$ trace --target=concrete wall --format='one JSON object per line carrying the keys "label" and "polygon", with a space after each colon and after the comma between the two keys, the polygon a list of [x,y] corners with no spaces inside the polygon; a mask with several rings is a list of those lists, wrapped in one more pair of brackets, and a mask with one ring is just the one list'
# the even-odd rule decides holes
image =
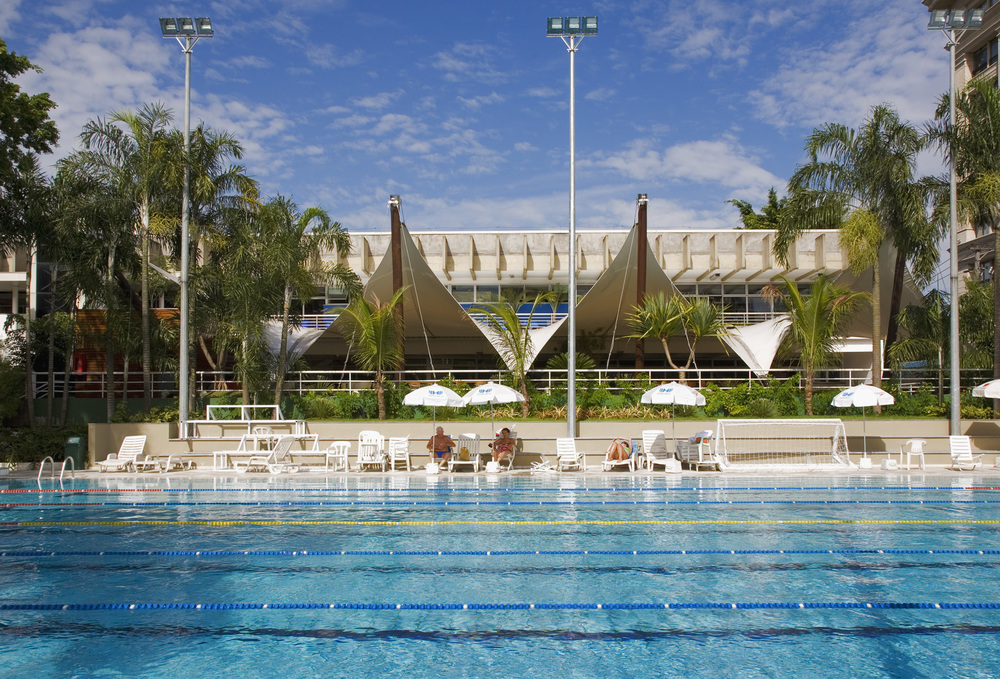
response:
{"label": "concrete wall", "polygon": [[[211,463],[212,451],[235,449],[240,435],[233,428],[223,433],[202,427],[203,438],[185,441],[176,439],[177,424],[90,424],[88,432],[88,448],[90,465],[117,451],[124,436],[147,434],[146,452],[150,455],[183,455]],[[906,440],[915,438],[927,440],[928,464],[948,464],[948,420],[892,420],[879,418],[865,423],[859,420],[844,421],[851,452],[862,450],[865,430],[869,455],[877,463],[891,454],[898,458],[899,448]],[[373,428],[388,437],[410,436],[410,451],[419,465],[433,430],[431,422],[307,422],[307,431],[319,434],[321,450],[335,440],[357,441],[358,431]],[[598,464],[612,438],[620,437],[640,438],[643,429],[662,429],[671,437],[671,420],[613,421],[584,420],[579,422],[578,450],[588,453],[588,464]],[[516,467],[529,467],[531,462],[553,454],[556,438],[566,436],[566,423],[559,421],[497,422],[496,427],[511,426],[523,442],[516,459]],[[962,433],[971,436],[974,451],[986,453],[985,461],[989,466],[994,462],[989,454],[1000,450],[1000,422],[991,420],[962,421]],[[448,434],[475,433],[488,440],[490,427],[487,422],[460,422],[438,421]],[[716,428],[716,420],[681,420],[676,423],[677,437],[686,437],[697,431]],[[357,447],[352,446],[352,457]]]}

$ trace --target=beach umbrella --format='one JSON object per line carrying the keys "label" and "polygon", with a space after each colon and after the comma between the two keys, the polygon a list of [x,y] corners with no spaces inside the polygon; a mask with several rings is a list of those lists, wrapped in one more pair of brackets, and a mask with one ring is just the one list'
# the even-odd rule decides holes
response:
{"label": "beach umbrella", "polygon": [[974,387],[971,394],[976,397],[982,397],[994,399],[1000,399],[1000,379],[992,380]]}
{"label": "beach umbrella", "polygon": [[[692,387],[673,381],[647,390],[641,397],[641,404],[654,404],[694,406],[706,405],[706,399],[702,394]],[[672,419],[672,435],[676,443],[675,416],[673,407],[671,411]]]}
{"label": "beach umbrella", "polygon": [[867,458],[867,445],[865,408],[877,406],[890,405],[894,404],[894,397],[886,391],[869,384],[859,384],[839,392],[831,402],[834,407],[861,407],[863,416],[863,431],[864,449],[863,456]]}
{"label": "beach umbrella", "polygon": [[436,429],[436,407],[461,407],[465,405],[461,396],[448,388],[435,383],[415,390],[405,395],[402,404],[410,406],[432,406],[432,437]]}
{"label": "beach umbrella", "polygon": [[473,388],[462,397],[465,405],[480,405],[489,404],[491,415],[491,435],[495,430],[493,404],[500,404],[522,402],[526,399],[520,392],[504,385],[491,382]]}

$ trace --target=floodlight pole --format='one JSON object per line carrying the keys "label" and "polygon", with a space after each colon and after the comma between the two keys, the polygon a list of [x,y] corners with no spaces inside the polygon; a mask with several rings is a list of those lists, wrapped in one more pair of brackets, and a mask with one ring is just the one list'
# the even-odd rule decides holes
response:
{"label": "floodlight pole", "polygon": [[982,27],[984,10],[953,10],[932,10],[928,28],[932,30],[942,30],[947,36],[949,56],[949,129],[951,133],[949,144],[950,195],[949,227],[950,271],[950,326],[949,330],[950,414],[949,430],[951,435],[961,435],[961,385],[959,325],[959,284],[958,247],[957,190],[957,172],[954,137],[957,128],[956,95],[956,52],[959,34],[965,30],[975,30]]}
{"label": "floodlight pole", "polygon": [[949,430],[951,435],[961,435],[961,425],[959,331],[959,284],[957,218],[957,174],[955,154],[954,138],[957,122],[955,80],[957,37],[954,29],[946,31],[950,59],[949,78],[949,123],[952,134],[949,152],[950,178],[950,196],[949,227],[951,311],[950,316],[950,425]]}
{"label": "floodlight pole", "polygon": [[[189,371],[189,281],[190,255],[189,251],[190,213],[190,120],[191,98],[191,63],[193,47],[200,37],[212,37],[214,32],[208,19],[200,18],[197,21],[198,28],[184,34],[179,34],[178,28],[185,20],[180,18],[170,25],[168,20],[160,19],[164,37],[175,37],[180,45],[185,56],[185,87],[183,139],[184,159],[180,256],[179,347],[179,383],[178,393],[179,415],[179,438],[184,439],[188,438],[189,402],[190,398]],[[196,25],[188,18],[191,27]]]}
{"label": "floodlight pole", "polygon": [[[567,353],[567,437],[576,437],[576,313],[577,294],[576,275],[576,202],[575,171],[575,54],[581,41],[586,36],[581,32],[558,35],[566,45],[570,56],[569,130],[569,212],[568,279],[568,307],[567,330],[568,334]],[[596,34],[596,22],[595,30],[592,34]]]}

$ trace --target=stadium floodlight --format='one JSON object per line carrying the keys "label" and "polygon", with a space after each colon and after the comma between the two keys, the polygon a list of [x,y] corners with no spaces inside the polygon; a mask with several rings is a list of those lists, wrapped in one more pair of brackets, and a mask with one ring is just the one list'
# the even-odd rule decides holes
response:
{"label": "stadium floodlight", "polygon": [[569,104],[570,166],[569,205],[568,271],[568,307],[567,330],[568,334],[567,357],[567,428],[569,437],[576,437],[576,307],[577,303],[576,268],[576,208],[575,185],[575,54],[582,39],[588,36],[597,36],[597,17],[550,17],[547,22],[547,37],[560,37],[566,45],[570,56],[570,99]]}
{"label": "stadium floodlight", "polygon": [[210,38],[215,36],[211,21],[208,17],[191,18],[187,17],[168,17],[159,19],[163,38],[176,38],[185,56],[184,158],[184,164],[180,253],[181,263],[180,281],[179,324],[179,428],[180,438],[188,438],[187,426],[190,394],[189,379],[189,258],[190,202],[190,129],[191,87],[191,57],[194,44],[201,38]]}
{"label": "stadium floodlight", "polygon": [[[955,104],[956,90],[955,73],[958,36],[962,31],[979,29],[982,25],[984,10],[954,10],[932,10],[928,30],[943,30],[948,39],[949,61],[949,129],[954,130],[958,124]],[[959,272],[958,267],[957,172],[953,148],[948,154],[950,167],[950,206],[949,229],[951,309],[958,309]],[[950,435],[960,435],[960,399],[959,314],[952,312],[950,320],[949,374],[950,384]]]}

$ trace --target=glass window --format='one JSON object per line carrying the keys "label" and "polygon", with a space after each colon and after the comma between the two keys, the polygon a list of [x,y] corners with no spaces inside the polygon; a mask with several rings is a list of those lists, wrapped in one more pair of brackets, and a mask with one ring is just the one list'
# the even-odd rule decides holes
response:
{"label": "glass window", "polygon": [[489,286],[484,285],[480,286],[476,286],[476,301],[482,303],[489,303],[499,301],[500,295],[499,285],[491,285]]}
{"label": "glass window", "polygon": [[13,313],[13,293],[10,291],[0,291],[0,314],[8,314]]}
{"label": "glass window", "polygon": [[459,303],[471,303],[475,302],[474,290],[474,286],[454,285],[451,290],[453,296]]}

